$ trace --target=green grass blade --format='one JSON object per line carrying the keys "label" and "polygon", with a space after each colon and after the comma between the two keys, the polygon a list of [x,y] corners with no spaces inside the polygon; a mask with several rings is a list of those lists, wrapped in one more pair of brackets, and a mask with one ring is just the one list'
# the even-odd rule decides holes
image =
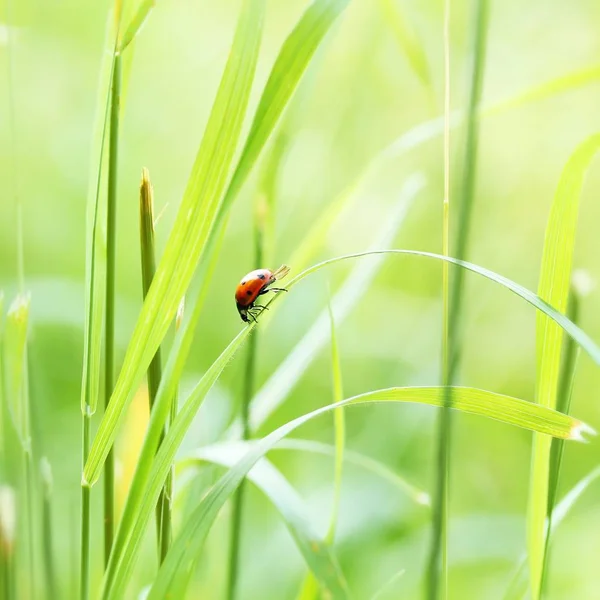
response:
{"label": "green grass blade", "polygon": [[[366,455],[350,450],[345,450],[344,455],[344,461],[348,463],[353,464],[371,472],[386,480],[399,489],[418,505],[430,506],[430,498],[428,493],[408,481],[384,464]],[[315,453],[335,457],[336,455],[336,450],[334,446],[310,440],[295,439],[282,440],[273,450],[294,450]]]}
{"label": "green grass blade", "polygon": [[[344,462],[360,467],[385,480],[405,494],[414,502],[423,506],[430,506],[430,499],[428,493],[409,482],[386,465],[370,457],[358,452],[350,450],[344,450]],[[272,451],[298,451],[336,458],[336,449],[334,445],[305,439],[294,438],[281,440]],[[182,458],[177,464],[178,469],[185,469],[189,461],[193,462],[197,458],[201,457],[194,451]],[[240,445],[239,441],[215,443],[217,448],[227,447],[229,443]],[[246,449],[249,450],[252,442],[246,442]],[[204,452],[207,447],[203,447],[197,452]]]}
{"label": "green grass blade", "polygon": [[[253,445],[252,449],[213,486],[183,526],[179,537],[175,540],[150,592],[149,599],[154,600],[166,597],[168,592],[177,597],[183,597],[190,576],[207,535],[221,508],[253,466],[282,439],[300,426],[322,414],[340,407],[367,403],[390,402],[412,402],[440,407],[444,405],[445,387],[428,387],[424,388],[393,388],[369,392],[319,409],[290,421]],[[568,439],[581,439],[581,431],[587,427],[576,419],[533,403],[483,390],[457,387],[453,389],[453,409],[496,419],[505,423]],[[329,593],[332,599],[348,597],[331,589],[323,589],[325,594]]]}
{"label": "green grass blade", "polygon": [[[595,134],[580,144],[568,161],[561,176],[553,202],[546,231],[538,294],[544,300],[562,312],[566,310],[568,299],[580,197],[585,175],[592,159],[600,149],[600,134]],[[540,591],[544,561],[545,535],[545,523],[547,518],[551,443],[546,437],[535,436],[532,452],[532,470],[528,517],[528,538],[532,599],[537,600],[540,596]],[[545,315],[537,313],[537,381],[536,396],[540,405],[552,408],[556,407],[557,391],[562,349],[563,331],[559,326]]]}
{"label": "green grass blade", "polygon": [[125,28],[119,44],[119,53],[123,53],[124,51],[135,38],[141,30],[147,19],[157,0],[142,0],[130,20],[128,24]]}
{"label": "green grass blade", "polygon": [[[347,587],[338,565],[329,548],[329,544],[323,540],[313,528],[307,515],[307,511],[301,498],[283,475],[268,460],[262,459],[248,472],[248,478],[264,493],[280,514],[311,571],[322,584],[329,588],[343,590]],[[186,467],[201,461],[209,462],[231,468],[243,457],[252,443],[234,443],[218,444],[200,449],[194,453],[195,459],[186,461]]]}
{"label": "green grass blade", "polygon": [[83,414],[95,412],[99,395],[102,357],[102,337],[106,276],[106,244],[105,233],[101,225],[106,219],[106,201],[101,195],[101,184],[106,162],[105,148],[107,135],[110,104],[110,92],[115,58],[114,51],[117,33],[112,12],[108,16],[97,94],[94,132],[92,138],[87,198],[86,235],[85,301],[84,348],[81,394],[81,409]]}
{"label": "green grass blade", "polygon": [[[327,309],[324,309],[307,332],[281,364],[257,392],[253,400],[251,410],[251,423],[254,430],[258,429],[265,421],[283,402],[330,338],[330,324]],[[337,323],[341,324],[366,293],[383,264],[383,259],[360,264],[353,269],[332,301],[332,307]],[[381,229],[374,237],[372,250],[392,244],[406,218],[409,211],[425,183],[422,175],[414,175],[406,181],[400,193],[399,199]],[[296,269],[296,263],[290,262],[291,266]],[[271,315],[265,315],[267,322]],[[320,222],[316,227],[320,229]]]}
{"label": "green grass blade", "polygon": [[[588,488],[593,483],[600,477],[600,467],[597,467],[577,483],[563,498],[556,506],[554,511],[551,525],[550,534],[554,533],[568,515],[581,496]],[[528,554],[524,553],[515,571],[508,588],[503,597],[504,600],[511,600],[522,599],[525,595],[527,591],[527,564]]]}
{"label": "green grass blade", "polygon": [[598,81],[600,78],[600,65],[597,64],[582,68],[554,78],[540,84],[535,85],[507,99],[496,102],[485,109],[483,114],[490,116],[528,104],[540,102],[546,99],[591,83]]}
{"label": "green grass blade", "polygon": [[[558,487],[564,451],[564,440],[553,440],[551,447],[550,464],[546,535],[544,553],[544,566],[542,571],[541,588],[541,594],[545,594],[549,571],[549,547],[558,492]],[[572,395],[580,350],[572,339],[567,338],[561,364],[561,369],[558,386],[556,409],[561,413],[569,414],[571,405]],[[567,315],[576,325],[579,321],[580,290],[572,282]]]}
{"label": "green grass blade", "polygon": [[261,37],[264,12],[264,0],[245,0],[229,57],[197,157],[172,230],[127,350],[111,401],[98,430],[84,472],[83,480],[91,485],[96,482],[115,436],[117,427],[134,389],[140,381],[175,315],[178,305],[190,282],[201,252],[205,244],[219,199],[226,183],[227,175],[239,137],[253,79]]}
{"label": "green grass blade", "polygon": [[[343,408],[335,408],[334,415],[335,459],[334,464],[334,489],[332,510],[329,528],[325,539],[328,545],[333,545],[338,518],[340,502],[345,444],[345,417]],[[333,389],[333,403],[343,401],[343,391],[341,369],[334,318],[330,300],[328,300],[328,307],[331,335],[331,354]],[[319,582],[313,571],[308,573],[304,581],[300,595],[300,600],[312,600],[317,598]]]}
{"label": "green grass blade", "polygon": [[[345,260],[380,254],[416,256],[438,260],[445,261],[482,276],[500,285],[518,296],[555,321],[592,359],[596,364],[600,365],[600,348],[589,336],[573,323],[562,313],[557,310],[530,290],[503,276],[476,264],[450,257],[424,251],[397,249],[387,249],[362,252],[344,255],[323,261],[310,267],[292,279],[287,285],[288,289],[306,277],[323,268]],[[277,297],[271,301],[277,301]]]}
{"label": "green grass blade", "polygon": [[398,5],[398,0],[380,0],[379,4],[385,18],[386,22],[392,30],[395,39],[398,45],[405,55],[413,71],[420,80],[423,85],[433,92],[430,71],[425,51],[422,43],[418,36],[402,13]]}
{"label": "green grass blade", "polygon": [[258,105],[249,134],[235,171],[219,212],[224,216],[253,167],[261,151],[274,129],[319,45],[333,24],[347,6],[350,0],[314,0],[285,41],[274,64]]}

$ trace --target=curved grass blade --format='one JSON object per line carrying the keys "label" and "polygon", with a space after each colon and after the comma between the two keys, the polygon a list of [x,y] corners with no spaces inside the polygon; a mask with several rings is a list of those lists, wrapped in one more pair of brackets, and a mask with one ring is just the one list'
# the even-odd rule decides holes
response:
{"label": "curved grass blade", "polygon": [[[546,231],[538,292],[539,296],[562,312],[567,309],[580,195],[586,173],[591,161],[600,149],[600,134],[595,134],[580,144],[568,161],[561,176],[553,202]],[[540,597],[545,551],[545,522],[547,518],[551,442],[544,437],[535,436],[532,451],[532,470],[528,516],[528,542],[532,599],[536,600]],[[552,408],[556,406],[563,337],[563,330],[546,315],[538,313],[536,320],[537,362],[536,394],[538,404]]]}
{"label": "curved grass blade", "polygon": [[[330,323],[327,309],[324,309],[307,332],[255,395],[251,407],[251,423],[254,430],[258,429],[273,412],[280,406],[328,341],[330,333]],[[342,323],[362,298],[383,264],[383,258],[356,265],[332,300],[332,310],[338,324]],[[373,242],[373,250],[392,243],[405,220],[408,212],[425,183],[423,177],[418,174],[408,179],[401,190],[399,200],[380,231],[376,235]],[[294,268],[296,263],[290,263]]]}
{"label": "curved grass blade", "polygon": [[[281,440],[302,425],[322,414],[340,407],[368,403],[391,402],[410,402],[441,407],[444,403],[446,391],[444,387],[425,387],[421,388],[393,388],[369,392],[316,410],[290,421],[254,444],[251,450],[213,486],[182,528],[180,536],[175,540],[150,591],[149,600],[164,599],[169,593],[176,597],[183,597],[198,556],[208,533],[219,511],[255,463],[259,460]],[[581,431],[590,429],[584,424],[573,418],[539,405],[488,391],[471,388],[452,387],[453,409],[488,417],[509,424],[567,439],[581,439]],[[348,597],[326,588],[323,593],[334,599]],[[154,496],[154,485],[149,492]]]}
{"label": "curved grass blade", "polygon": [[[346,590],[347,586],[339,567],[329,547],[329,543],[323,540],[314,530],[307,515],[307,510],[300,496],[278,469],[266,459],[262,459],[248,472],[248,478],[264,493],[280,514],[311,571],[319,582],[331,589]],[[231,468],[243,457],[252,443],[235,442],[233,443],[217,444],[199,449],[194,454],[195,458],[186,460],[186,467],[199,461],[214,463]]]}
{"label": "curved grass blade", "polygon": [[[130,495],[117,535],[117,539],[105,579],[104,588],[104,598],[110,598],[112,593],[118,596],[126,582],[137,556],[137,551],[160,491],[176,453],[204,398],[225,367],[258,323],[251,323],[242,330],[213,364],[187,398],[183,407],[169,431],[153,462],[148,457],[153,455],[164,419],[160,420],[157,400],[138,467],[140,474]],[[379,254],[405,254],[445,260],[486,277],[506,287],[554,319],[600,364],[600,350],[588,336],[564,316],[527,289],[491,271],[467,262],[431,253],[407,250],[376,250],[333,258],[314,265],[293,278],[287,285],[288,290],[306,277],[322,268],[348,259]],[[271,299],[269,306],[278,301],[280,295]],[[151,436],[156,438],[155,442],[147,443]],[[585,428],[581,429],[574,432],[580,436]]]}
{"label": "curved grass blade", "polygon": [[[428,493],[412,484],[384,464],[370,457],[351,450],[345,450],[344,455],[344,461],[361,467],[386,480],[406,494],[416,503],[425,506],[430,506],[430,497]],[[292,450],[316,453],[323,455],[335,457],[335,447],[324,443],[295,438],[280,441],[273,450]]]}
{"label": "curved grass blade", "polygon": [[110,403],[101,423],[84,470],[83,482],[92,485],[97,481],[108,452],[116,434],[116,428],[136,386],[141,380],[165,334],[189,283],[207,238],[220,196],[225,186],[227,175],[239,137],[253,79],[259,48],[265,7],[264,0],[245,0],[229,57],[197,157],[172,230],[128,347]]}
{"label": "curved grass blade", "polygon": [[[384,479],[407,495],[414,503],[429,507],[430,503],[429,494],[415,486],[399,475],[386,465],[368,456],[352,450],[345,450],[344,455],[345,462],[362,468]],[[271,451],[279,451],[284,450],[311,453],[335,458],[337,449],[333,445],[306,439],[293,438],[281,440]],[[185,469],[188,463],[193,463],[196,458],[201,458],[206,448],[214,448],[212,445],[198,450],[199,454],[194,451],[187,457],[182,458],[177,464],[178,469]],[[230,444],[236,445],[245,444],[245,448],[249,450],[253,442],[244,442],[235,441],[231,442],[222,442],[213,446],[217,448],[226,447]]]}
{"label": "curved grass blade", "polygon": [[600,365],[600,348],[591,338],[564,315],[528,289],[505,277],[476,264],[450,257],[424,251],[397,249],[388,249],[386,250],[378,250],[349,254],[322,261],[305,270],[290,281],[287,285],[288,289],[309,275],[327,266],[349,259],[380,254],[398,254],[425,257],[445,261],[480,275],[506,288],[552,319],[567,333],[571,336],[596,364]]}

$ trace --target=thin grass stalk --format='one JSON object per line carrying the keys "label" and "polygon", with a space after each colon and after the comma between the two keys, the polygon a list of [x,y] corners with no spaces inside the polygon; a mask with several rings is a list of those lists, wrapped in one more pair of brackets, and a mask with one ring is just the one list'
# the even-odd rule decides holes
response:
{"label": "thin grass stalk", "polygon": [[42,492],[42,509],[43,557],[46,595],[49,600],[53,600],[61,596],[57,593],[56,577],[53,554],[52,506],[51,504],[52,492],[52,474],[50,465],[46,458],[43,458],[40,465],[40,469],[43,489]]}
{"label": "thin grass stalk", "polygon": [[[233,501],[230,540],[229,572],[228,579],[227,596],[228,600],[234,600],[236,596],[236,591],[239,574],[240,550],[244,500],[246,484],[246,479],[240,484]],[[258,331],[256,327],[250,335],[246,357],[241,407],[242,439],[247,440],[251,438],[250,411],[250,404],[255,390],[256,363],[258,340]],[[254,251],[254,262],[255,268],[261,268],[263,260],[265,235],[265,224],[267,217],[267,212],[266,204],[263,204],[263,197],[259,195],[255,212],[254,227],[255,246]]]}
{"label": "thin grass stalk", "polygon": [[[91,487],[82,485],[81,490],[82,494],[81,499],[81,538],[80,561],[80,596],[81,600],[88,600],[89,596],[90,551],[90,499]],[[91,414],[87,406],[83,416],[82,427],[82,472],[88,457],[90,448]]]}
{"label": "thin grass stalk", "polygon": [[[142,179],[140,187],[140,238],[143,300],[145,300],[153,280],[156,269],[155,239],[154,230],[154,211],[153,188],[149,176],[148,170],[144,168],[142,172]],[[171,528],[170,524],[171,516],[166,495],[166,490],[164,487],[159,497],[156,508],[156,526],[159,563],[163,561],[168,549],[168,540]],[[152,411],[162,376],[162,366],[161,351],[159,347],[148,368],[147,376],[148,386],[149,410]],[[164,427],[159,440],[159,446],[164,438]],[[163,543],[164,535],[166,538]]]}
{"label": "thin grass stalk", "polygon": [[[115,302],[116,246],[116,226],[119,132],[121,81],[121,56],[117,54],[115,58],[111,89],[111,95],[108,178],[107,215],[107,255],[105,318],[105,409],[107,409],[114,386],[114,336]],[[111,448],[105,464],[104,493],[104,554],[105,566],[108,562],[114,535],[114,449]]]}
{"label": "thin grass stalk", "polygon": [[[444,395],[444,406],[439,415],[438,425],[437,472],[433,504],[433,537],[429,555],[426,585],[426,596],[431,600],[447,596],[447,584],[448,562],[447,558],[449,485],[451,454],[451,416],[452,398],[450,385],[454,382],[460,358],[460,338],[459,333],[464,274],[460,268],[455,272],[449,296],[447,322],[444,323],[446,343],[443,359],[443,383],[447,390]],[[485,56],[488,10],[488,0],[477,0],[475,5],[473,55],[467,116],[457,232],[455,256],[461,260],[465,258],[468,245],[474,196],[475,178],[478,138],[478,112],[480,104]],[[445,138],[449,137],[450,117],[447,97],[445,103]],[[444,226],[448,226],[449,202],[445,207]],[[449,7],[446,6],[445,22],[449,17]],[[448,242],[446,238],[444,250],[449,251]],[[445,175],[445,187],[449,184]],[[449,142],[445,141],[446,150]]]}
{"label": "thin grass stalk", "polygon": [[[551,457],[549,477],[547,520],[544,554],[544,561],[542,570],[540,588],[542,592],[540,596],[545,597],[545,591],[548,584],[550,553],[550,541],[553,524],[553,517],[558,495],[558,485],[564,452],[564,441],[553,439],[551,443]],[[566,339],[558,387],[557,402],[557,411],[569,415],[578,354],[578,348],[570,337]],[[572,285],[567,314],[572,323],[579,324],[580,310],[580,302],[577,289]]]}

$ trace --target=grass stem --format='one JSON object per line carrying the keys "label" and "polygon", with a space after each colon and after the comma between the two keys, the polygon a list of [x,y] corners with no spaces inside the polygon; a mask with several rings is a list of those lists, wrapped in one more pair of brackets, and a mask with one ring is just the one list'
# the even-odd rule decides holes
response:
{"label": "grass stem", "polygon": [[[155,238],[154,227],[154,207],[153,190],[147,169],[143,169],[140,190],[140,238],[143,298],[145,300],[153,280],[156,269]],[[157,501],[156,512],[156,525],[159,562],[162,563],[168,550],[171,532],[171,518],[169,502],[166,483]],[[161,350],[159,346],[148,368],[147,376],[148,386],[149,408],[152,412],[162,376],[162,369]],[[159,441],[159,446],[164,438],[164,428]]]}
{"label": "grass stem", "polygon": [[[442,372],[443,383],[446,387],[444,406],[440,413],[438,424],[437,471],[433,501],[433,533],[428,562],[426,586],[426,597],[433,600],[447,595],[448,560],[447,555],[448,529],[449,480],[451,456],[451,416],[452,398],[450,387],[454,381],[460,358],[460,339],[459,335],[464,273],[462,269],[457,269],[450,285],[447,272],[443,274],[444,315],[443,319]],[[480,104],[485,58],[488,7],[487,0],[477,0],[475,9],[473,57],[467,114],[459,210],[455,256],[462,260],[466,256],[473,208],[478,137],[478,108]],[[447,0],[445,10],[445,92],[444,201],[443,250],[446,255],[449,251],[449,139],[450,122],[449,99],[449,36],[450,0]]]}
{"label": "grass stem", "polygon": [[[115,297],[116,248],[116,221],[117,199],[118,167],[119,126],[121,83],[121,57],[117,54],[115,58],[111,89],[110,128],[109,142],[107,216],[107,255],[105,318],[105,408],[108,406],[114,385],[114,343]],[[112,546],[114,533],[114,453],[111,447],[105,466],[104,491],[104,559],[107,566]]]}

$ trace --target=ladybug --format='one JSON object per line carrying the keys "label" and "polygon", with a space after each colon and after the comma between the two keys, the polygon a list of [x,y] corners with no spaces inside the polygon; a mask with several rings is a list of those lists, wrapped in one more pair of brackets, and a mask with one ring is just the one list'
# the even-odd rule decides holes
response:
{"label": "ladybug", "polygon": [[286,276],[290,269],[285,265],[283,265],[276,270],[262,269],[254,270],[245,275],[236,288],[235,297],[237,309],[243,321],[248,323],[250,319],[256,321],[256,317],[267,307],[259,305],[254,305],[259,295],[263,295],[270,291],[276,292],[288,291],[282,288],[269,287],[276,281]]}

